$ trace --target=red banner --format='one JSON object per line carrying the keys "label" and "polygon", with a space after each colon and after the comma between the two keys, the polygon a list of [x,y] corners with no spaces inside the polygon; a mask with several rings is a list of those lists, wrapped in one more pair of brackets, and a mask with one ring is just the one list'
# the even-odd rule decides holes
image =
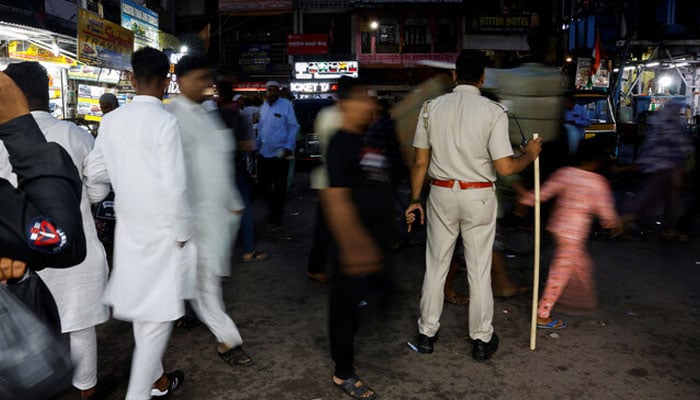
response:
{"label": "red banner", "polygon": [[287,34],[287,54],[292,55],[325,54],[328,54],[328,34]]}

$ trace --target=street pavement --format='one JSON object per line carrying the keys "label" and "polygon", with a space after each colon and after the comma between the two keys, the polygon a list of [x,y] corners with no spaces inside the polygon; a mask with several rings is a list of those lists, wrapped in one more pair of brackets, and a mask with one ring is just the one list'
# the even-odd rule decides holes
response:
{"label": "street pavement", "polygon": [[[500,348],[489,362],[479,363],[472,360],[467,335],[467,307],[445,304],[435,353],[426,355],[411,352],[404,343],[415,334],[424,262],[424,243],[403,247],[395,253],[393,296],[370,295],[356,339],[356,365],[358,375],[367,381],[383,399],[700,399],[700,323],[700,250],[698,234],[687,243],[666,242],[654,237],[638,240],[591,240],[590,253],[595,261],[600,310],[596,315],[566,317],[570,328],[556,332],[537,330],[537,350],[529,350],[531,294],[495,300],[494,326],[500,337]],[[250,367],[230,367],[217,356],[215,339],[204,326],[187,329],[175,329],[165,356],[165,370],[183,369],[187,378],[172,399],[268,399],[321,400],[350,399],[331,383],[333,366],[328,353],[327,316],[329,286],[310,281],[305,276],[316,199],[308,185],[308,172],[297,172],[288,197],[284,227],[276,232],[265,232],[265,206],[256,202],[258,249],[270,253],[269,261],[241,264],[237,247],[232,275],[223,284],[225,302],[244,339],[244,348],[256,362]],[[133,344],[130,324],[113,320],[98,328],[100,377],[108,376],[117,380],[117,386],[109,399],[124,399]],[[532,255],[511,255],[507,260],[511,278],[523,286],[532,284]],[[542,282],[546,277],[546,267],[552,256],[552,246],[546,241],[542,251]],[[459,289],[466,294],[466,273],[459,271]],[[62,396],[60,400],[75,398],[75,394]]]}

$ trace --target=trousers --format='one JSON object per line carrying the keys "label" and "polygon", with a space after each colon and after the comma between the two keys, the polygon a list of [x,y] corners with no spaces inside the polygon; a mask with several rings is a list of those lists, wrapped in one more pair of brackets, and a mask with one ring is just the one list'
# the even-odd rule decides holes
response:
{"label": "trousers", "polygon": [[96,332],[94,326],[80,330],[74,331],[68,333],[69,338],[71,355],[75,368],[72,380],[72,385],[79,390],[87,390],[96,386],[97,382],[97,362],[98,358]]}
{"label": "trousers", "polygon": [[194,310],[198,317],[209,329],[214,335],[220,343],[224,343],[229,348],[237,347],[242,344],[242,338],[236,325],[233,321],[226,313],[222,295],[220,277],[216,275],[205,265],[198,265],[197,270],[197,288],[195,296],[191,303]]}
{"label": "trousers", "polygon": [[168,343],[172,331],[173,325],[173,321],[163,322],[155,322],[133,321],[133,329],[135,344],[132,360],[130,376],[126,396],[126,400],[147,400],[151,399],[151,389],[153,385],[163,374],[162,358]]}
{"label": "trousers", "polygon": [[443,309],[445,283],[458,236],[461,232],[468,278],[470,299],[469,308],[469,334],[471,338],[489,342],[494,330],[492,325],[493,313],[493,297],[491,283],[492,248],[494,243],[497,211],[497,201],[494,187],[461,190],[456,183],[454,188],[432,186],[427,202],[427,230],[426,269],[423,282],[418,325],[419,333],[432,337],[436,335],[440,326],[439,320]]}
{"label": "trousers", "polygon": [[289,167],[290,162],[286,159],[274,158],[266,158],[262,156],[258,158],[258,183],[262,194],[268,204],[270,211],[270,215],[269,222],[280,225],[282,223],[284,208],[284,204],[286,196]]}

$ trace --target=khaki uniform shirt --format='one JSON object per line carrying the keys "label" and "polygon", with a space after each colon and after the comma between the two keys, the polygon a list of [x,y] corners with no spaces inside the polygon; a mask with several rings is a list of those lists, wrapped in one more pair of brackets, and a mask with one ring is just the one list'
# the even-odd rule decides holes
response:
{"label": "khaki uniform shirt", "polygon": [[413,147],[431,149],[431,158],[428,170],[429,177],[441,180],[454,179],[469,182],[493,182],[498,178],[492,161],[513,155],[508,133],[508,116],[503,106],[480,95],[478,88],[468,85],[459,85],[450,93],[425,103],[418,121]]}

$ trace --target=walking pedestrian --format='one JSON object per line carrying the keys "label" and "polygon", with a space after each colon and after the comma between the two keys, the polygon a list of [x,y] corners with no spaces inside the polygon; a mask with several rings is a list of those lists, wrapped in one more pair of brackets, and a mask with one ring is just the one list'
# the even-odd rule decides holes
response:
{"label": "walking pedestrian", "polygon": [[411,173],[411,201],[406,211],[407,221],[416,209],[422,225],[426,217],[420,198],[426,173],[430,176],[431,189],[427,202],[427,231],[426,270],[423,284],[417,338],[407,343],[412,350],[422,353],[431,353],[440,326],[439,321],[443,306],[445,281],[458,234],[462,234],[470,291],[469,318],[469,334],[473,341],[472,356],[477,361],[487,360],[498,348],[498,338],[492,325],[493,307],[490,272],[496,220],[497,202],[493,183],[497,178],[496,173],[506,176],[521,171],[538,156],[542,142],[536,138],[523,148],[522,154],[514,157],[508,134],[508,120],[506,109],[499,104],[480,96],[479,88],[483,83],[487,59],[484,55],[464,52],[458,56],[453,77],[457,84],[453,92],[424,103],[418,123],[414,143],[415,153]]}
{"label": "walking pedestrian", "polygon": [[270,211],[268,222],[274,230],[282,225],[290,161],[289,158],[293,156],[299,127],[292,104],[289,100],[280,97],[282,92],[281,85],[276,81],[269,81],[266,83],[267,91],[266,100],[260,109],[258,125],[258,136],[256,140],[256,147],[259,153],[258,162],[258,183],[264,197],[268,204]]}
{"label": "walking pedestrian", "polygon": [[172,331],[174,321],[184,314],[183,299],[192,297],[194,289],[194,248],[187,242],[191,239],[190,212],[186,190],[186,173],[180,128],[176,118],[165,110],[161,100],[169,82],[168,73],[170,65],[166,55],[155,49],[146,46],[132,55],[133,83],[137,94],[130,103],[106,115],[101,123],[95,145],[87,160],[86,175],[88,185],[98,183],[111,183],[115,194],[115,209],[117,216],[115,235],[114,265],[105,293],[105,302],[112,306],[114,318],[132,322],[135,345],[126,400],[145,400],[169,395],[183,383],[184,375],[182,371],[163,373],[162,358]]}
{"label": "walking pedestrian", "polygon": [[359,327],[359,310],[374,274],[387,267],[389,255],[389,232],[392,221],[390,216],[393,205],[392,190],[386,155],[366,143],[365,130],[372,121],[377,105],[367,94],[367,87],[360,82],[348,77],[342,77],[338,84],[338,106],[342,115],[341,125],[331,140],[327,152],[327,163],[329,187],[320,192],[324,212],[337,252],[334,265],[336,270],[333,274],[329,315],[331,357],[335,364],[333,383],[355,399],[376,399],[376,393],[366,382],[357,376],[354,365],[354,337]]}
{"label": "walking pedestrian", "polygon": [[[37,272],[49,289],[57,304],[62,332],[69,336],[71,354],[75,367],[72,382],[73,386],[81,392],[81,398],[90,398],[96,393],[97,381],[97,365],[98,353],[95,326],[108,320],[109,316],[108,308],[101,302],[108,273],[105,251],[97,236],[89,199],[104,197],[109,190],[109,185],[100,184],[95,187],[83,186],[80,207],[87,248],[87,256],[83,262],[70,268],[51,268],[50,264],[44,269]],[[32,115],[39,126],[47,141],[57,143],[68,152],[82,179],[84,161],[94,145],[94,139],[88,132],[81,129],[71,122],[59,120],[49,113],[49,97],[46,89],[49,79],[46,69],[37,62],[22,62],[9,65],[5,72],[18,86],[26,96]],[[9,163],[9,158],[1,161]]]}
{"label": "walking pedestrian", "polygon": [[[549,271],[547,282],[538,306],[537,315],[537,327],[545,329],[563,329],[567,327],[566,321],[550,317],[552,310],[564,292],[569,300],[567,306],[579,312],[591,312],[596,310],[598,305],[593,274],[593,263],[586,249],[586,243],[589,235],[593,216],[599,217],[604,228],[613,229],[613,236],[618,235],[623,229],[615,209],[610,185],[599,172],[605,166],[608,155],[601,144],[594,141],[586,141],[579,144],[578,163],[575,167],[564,167],[554,172],[541,188],[541,201],[547,201],[557,196],[557,202],[550,216],[547,229],[554,235],[556,247],[554,256]],[[521,199],[522,203],[531,206],[535,203],[534,193],[530,192]]]}
{"label": "walking pedestrian", "polygon": [[217,338],[218,344],[217,353],[228,365],[248,365],[253,361],[242,349],[242,338],[235,323],[226,313],[221,287],[221,277],[230,275],[231,247],[239,228],[244,203],[234,183],[235,175],[233,160],[235,148],[235,142],[231,130],[226,127],[217,110],[209,111],[201,105],[206,98],[206,91],[213,86],[212,72],[207,62],[198,56],[187,55],[181,58],[175,68],[181,95],[175,98],[166,108],[177,118],[181,128],[187,175],[187,192],[192,209],[194,232],[192,239],[197,249],[197,280],[195,297],[192,301],[193,309],[199,318]]}

